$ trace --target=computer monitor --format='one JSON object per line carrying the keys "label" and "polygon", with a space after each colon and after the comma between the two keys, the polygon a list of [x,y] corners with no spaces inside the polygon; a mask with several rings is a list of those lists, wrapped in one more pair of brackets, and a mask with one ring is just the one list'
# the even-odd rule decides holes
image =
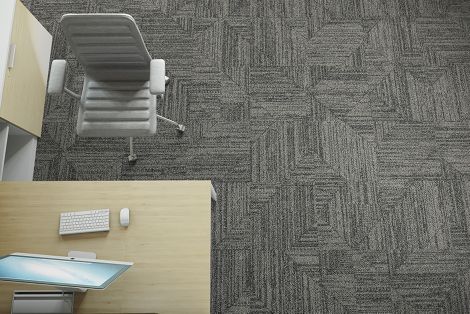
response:
{"label": "computer monitor", "polygon": [[90,289],[105,289],[134,263],[126,262],[65,257],[22,253],[14,253],[9,255],[0,257],[0,280],[37,284],[49,285],[67,288]]}

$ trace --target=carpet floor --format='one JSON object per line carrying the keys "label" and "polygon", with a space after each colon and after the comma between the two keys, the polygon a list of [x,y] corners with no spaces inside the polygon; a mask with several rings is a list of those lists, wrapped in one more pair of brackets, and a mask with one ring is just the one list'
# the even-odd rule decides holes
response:
{"label": "carpet floor", "polygon": [[22,0],[54,37],[52,58],[67,58],[71,70],[66,85],[80,92],[84,72],[67,45],[59,25],[61,14],[87,12],[132,14],[138,24],[152,57],[165,59],[171,81],[164,99],[160,103],[158,113],[186,124],[187,132],[180,138],[174,129],[160,123],[156,137],[136,138],[137,164],[128,165],[126,139],[78,138],[75,132],[78,103],[66,95],[47,97],[44,125],[37,149],[35,180],[114,180],[213,179],[219,196],[213,220],[212,312],[221,313],[470,313],[470,2],[457,0],[255,0]]}

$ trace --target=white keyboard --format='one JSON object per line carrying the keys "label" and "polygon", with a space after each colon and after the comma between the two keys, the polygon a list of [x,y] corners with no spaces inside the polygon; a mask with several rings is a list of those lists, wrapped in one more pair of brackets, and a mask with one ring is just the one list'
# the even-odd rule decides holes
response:
{"label": "white keyboard", "polygon": [[60,218],[59,234],[61,235],[74,234],[105,231],[110,231],[109,222],[109,216],[110,214],[109,209],[98,209],[96,210],[82,211],[61,213]]}

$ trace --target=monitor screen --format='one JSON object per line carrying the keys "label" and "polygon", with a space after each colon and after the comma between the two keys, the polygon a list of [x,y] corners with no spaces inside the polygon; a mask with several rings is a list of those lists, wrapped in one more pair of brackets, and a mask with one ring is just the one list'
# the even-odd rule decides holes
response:
{"label": "monitor screen", "polygon": [[121,274],[133,264],[128,262],[121,262],[97,260],[89,260],[30,254],[16,253],[6,256],[0,257],[0,280],[42,284],[58,286],[97,289],[104,289]]}

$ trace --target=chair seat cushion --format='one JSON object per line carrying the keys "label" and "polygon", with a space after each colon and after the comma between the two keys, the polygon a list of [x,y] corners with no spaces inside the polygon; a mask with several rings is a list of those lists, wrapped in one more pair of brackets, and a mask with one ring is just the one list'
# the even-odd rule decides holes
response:
{"label": "chair seat cushion", "polygon": [[150,136],[156,134],[156,96],[151,94],[149,88],[149,81],[98,81],[86,76],[78,115],[77,126],[77,135],[84,137],[127,137]]}

